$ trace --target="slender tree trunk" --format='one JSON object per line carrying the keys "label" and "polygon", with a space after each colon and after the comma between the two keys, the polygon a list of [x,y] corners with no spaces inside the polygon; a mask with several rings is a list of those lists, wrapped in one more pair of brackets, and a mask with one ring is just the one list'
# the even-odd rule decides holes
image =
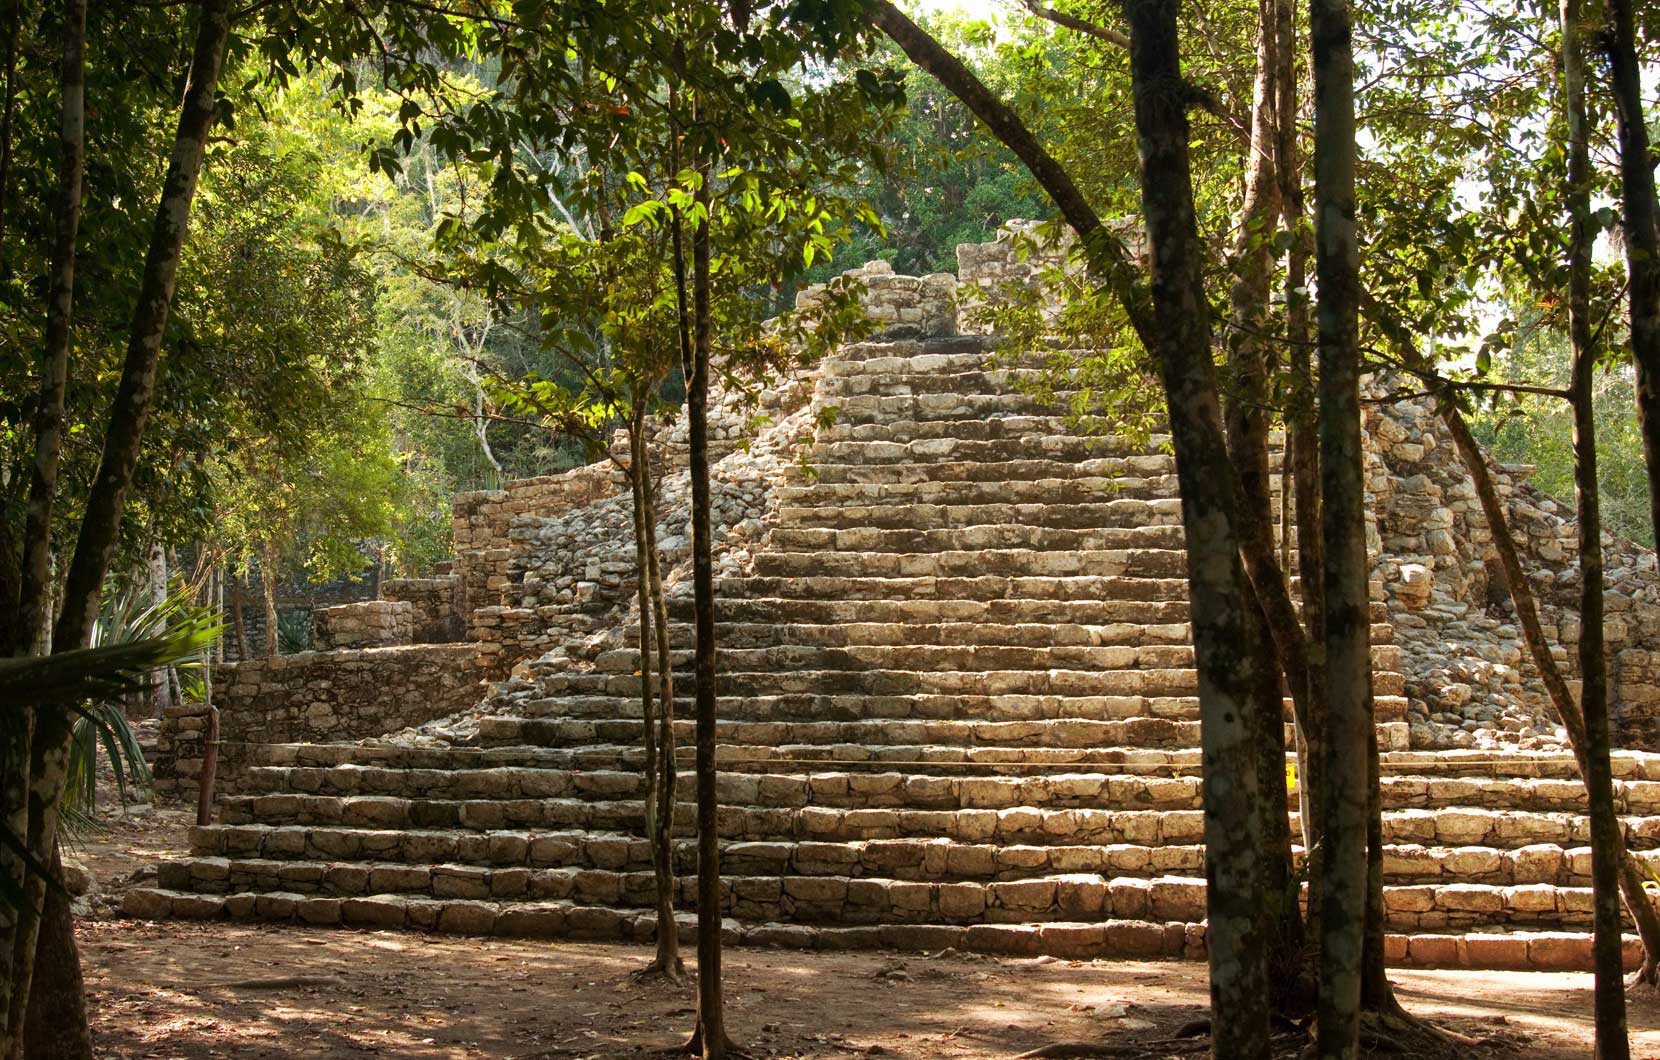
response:
{"label": "slender tree trunk", "polygon": [[1317,1052],[1325,1060],[1357,1056],[1367,895],[1368,764],[1374,741],[1371,693],[1370,619],[1365,532],[1365,502],[1359,396],[1361,363],[1358,334],[1359,283],[1355,185],[1356,149],[1352,73],[1351,19],[1347,0],[1311,0],[1311,58],[1315,87],[1315,196],[1319,409],[1323,543],[1326,725],[1325,744],[1320,986]]}
{"label": "slender tree trunk", "polygon": [[[0,646],[7,654],[26,655],[51,651],[51,553],[53,512],[65,430],[65,406],[78,229],[81,214],[85,134],[85,52],[86,0],[67,0],[64,13],[64,40],[60,73],[61,109],[57,218],[51,255],[47,318],[40,364],[40,398],[34,421],[35,449],[25,521],[14,644]],[[25,910],[0,915],[0,1057],[21,1057],[35,948],[41,927],[34,910],[53,913],[44,882],[27,870],[23,860],[8,850],[0,861],[0,868],[28,899]],[[7,829],[15,836],[29,838],[34,787],[28,774],[42,733],[36,710],[30,709],[20,724],[7,726],[0,793]],[[14,10],[8,58],[5,145],[8,166],[17,26],[22,13]],[[0,204],[8,187],[0,180]]]}
{"label": "slender tree trunk", "polygon": [[1585,95],[1586,73],[1579,0],[1560,0],[1563,96],[1567,133],[1568,165],[1565,198],[1570,215],[1567,260],[1569,284],[1569,334],[1572,351],[1571,400],[1574,423],[1575,476],[1581,584],[1581,629],[1578,652],[1581,675],[1580,705],[1586,728],[1585,776],[1591,820],[1595,990],[1596,1055],[1601,1060],[1628,1060],[1630,1052],[1626,1021],[1619,873],[1623,855],[1622,828],[1614,802],[1610,749],[1607,666],[1605,652],[1602,534],[1594,417],[1594,377],[1596,356],[1591,311],[1592,232],[1590,228],[1590,164]]}
{"label": "slender tree trunk", "polygon": [[[656,653],[660,643],[666,656],[667,640],[657,624],[656,588],[651,575],[652,534],[648,526],[654,517],[647,499],[650,472],[643,405],[637,394],[629,425],[630,463],[628,471],[632,489],[640,622],[639,643],[645,792],[643,802],[646,829],[653,864],[657,926],[656,954],[647,970],[678,980],[682,973],[674,908],[675,875],[672,844],[672,795],[667,807],[669,818],[665,821],[662,788],[673,779],[665,776],[663,751],[659,746],[661,714],[672,709],[672,702],[655,703],[657,687]],[[672,761],[672,745],[668,753]]]}
{"label": "slender tree trunk", "polygon": [[265,629],[264,654],[266,658],[276,658],[281,652],[279,624],[280,618],[276,602],[276,576],[277,562],[268,555],[261,557],[260,568],[262,599]]}
{"label": "slender tree trunk", "polygon": [[[647,569],[642,573],[649,581],[653,612],[658,686],[657,737],[658,774],[656,823],[657,831],[651,839],[663,851],[671,887],[675,878],[673,837],[675,824],[677,777],[676,740],[673,727],[675,687],[669,632],[669,620],[661,573],[661,558],[656,531],[657,511],[655,495],[656,489],[651,471],[649,433],[642,445],[642,455],[646,458],[642,488],[646,519]],[[668,936],[658,938],[658,953],[668,976],[677,981],[685,976],[677,925],[673,921],[671,908]]]}
{"label": "slender tree trunk", "polygon": [[1129,5],[1134,108],[1142,159],[1142,205],[1152,259],[1151,291],[1158,356],[1167,397],[1186,530],[1192,625],[1199,673],[1207,864],[1208,935],[1212,1013],[1212,1056],[1233,1060],[1252,1060],[1268,1055],[1268,987],[1261,924],[1263,904],[1261,791],[1252,714],[1264,659],[1250,654],[1247,590],[1234,515],[1240,507],[1227,452],[1211,354],[1211,325],[1192,195],[1185,93],[1181,88],[1176,2]]}
{"label": "slender tree trunk", "polygon": [[[127,491],[135,471],[153,397],[160,346],[172,300],[193,197],[213,117],[216,90],[230,34],[229,0],[203,0],[190,72],[142,278],[129,342],[99,465],[66,578],[62,609],[52,639],[54,650],[72,650],[85,645],[100,607],[102,586],[117,545]],[[67,765],[70,725],[67,716],[39,712],[29,764],[29,849],[44,862],[56,843],[58,812]],[[32,968],[36,957],[36,931],[27,927],[18,932],[14,956],[13,1030],[21,1025],[17,1002],[27,1003],[27,968]],[[81,1033],[70,1006],[49,1006],[41,1015],[53,1019],[61,1038]],[[47,936],[74,951],[73,932],[55,931]],[[45,960],[65,961],[73,955],[46,951]],[[14,1057],[21,1055],[21,1039],[13,1035]]]}
{"label": "slender tree trunk", "polygon": [[711,196],[709,185],[714,169],[706,157],[713,147],[705,146],[696,166],[699,180],[694,199],[701,208],[692,233],[692,317],[691,364],[686,365],[694,592],[694,690],[697,843],[698,847],[697,902],[698,997],[697,1026],[689,1046],[707,1060],[722,1060],[734,1052],[724,1024],[722,977],[722,922],[716,750],[716,660],[710,478],[707,412],[712,335],[709,208]]}
{"label": "slender tree trunk", "polygon": [[246,573],[232,576],[231,583],[231,607],[237,656],[237,661],[246,661],[251,657],[243,605],[243,591],[246,578]]}
{"label": "slender tree trunk", "polygon": [[1612,88],[1619,128],[1623,224],[1629,276],[1628,288],[1630,343],[1636,370],[1638,417],[1643,440],[1653,526],[1660,532],[1660,229],[1660,212],[1642,93],[1641,64],[1637,49],[1634,10],[1631,0],[1605,0],[1608,27],[1603,39],[1610,64]]}
{"label": "slender tree trunk", "polygon": [[[1263,658],[1279,655],[1281,672],[1304,665],[1300,655],[1292,660],[1278,654],[1256,588],[1271,579],[1284,589],[1283,567],[1266,568],[1252,559],[1272,554],[1274,536],[1270,464],[1268,454],[1269,416],[1268,379],[1273,367],[1269,335],[1269,305],[1273,267],[1272,240],[1280,213],[1280,188],[1275,165],[1277,45],[1274,0],[1260,0],[1257,69],[1243,198],[1230,296],[1230,325],[1227,339],[1231,384],[1226,423],[1229,452],[1241,486],[1240,534],[1255,538],[1259,549],[1242,554],[1252,588],[1247,604],[1250,653]],[[1261,666],[1255,693],[1262,839],[1263,935],[1268,944],[1269,983],[1275,1008],[1284,1012],[1296,1006],[1304,943],[1300,911],[1292,885],[1291,844],[1286,800],[1274,796],[1285,789],[1284,687],[1276,670]],[[1289,615],[1293,642],[1302,643],[1294,614]]]}

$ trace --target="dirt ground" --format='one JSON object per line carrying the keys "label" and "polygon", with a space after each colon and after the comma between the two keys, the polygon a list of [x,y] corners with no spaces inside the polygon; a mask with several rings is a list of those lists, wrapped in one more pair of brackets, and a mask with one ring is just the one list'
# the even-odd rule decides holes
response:
{"label": "dirt ground", "polygon": [[[693,1016],[693,990],[631,979],[650,954],[640,946],[583,943],[562,944],[365,931],[124,920],[110,912],[121,891],[165,853],[183,851],[187,818],[181,811],[160,811],[120,822],[86,843],[80,855],[99,879],[100,894],[78,928],[100,1057],[167,1060],[400,1057],[598,1060],[642,1056],[683,1040]],[[1076,1040],[1135,1047],[1139,1056],[1191,1056],[1200,1043],[1169,1040],[1181,1026],[1205,1015],[1204,966],[1178,962],[1089,962],[879,953],[838,954],[736,948],[725,959],[729,1029],[754,1058],[880,1055],[928,1060],[1014,1056],[1035,1048]],[[1554,1059],[1590,1056],[1590,975],[1401,971],[1394,980],[1408,1010],[1483,1042],[1471,1055]],[[1633,1056],[1660,1060],[1660,998],[1632,1001]]]}

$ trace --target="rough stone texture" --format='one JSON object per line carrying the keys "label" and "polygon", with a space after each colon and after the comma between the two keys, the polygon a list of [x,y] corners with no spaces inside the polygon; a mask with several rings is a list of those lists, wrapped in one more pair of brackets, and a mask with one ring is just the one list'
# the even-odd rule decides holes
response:
{"label": "rough stone texture", "polygon": [[[1430,401],[1413,399],[1367,406],[1371,488],[1380,537],[1375,575],[1386,584],[1391,618],[1403,657],[1414,747],[1559,747],[1565,739],[1519,634],[1488,526],[1470,479]],[[1606,624],[1616,745],[1649,749],[1660,748],[1660,579],[1653,552],[1605,533]],[[1532,468],[1502,465],[1493,476],[1539,603],[1546,634],[1556,647],[1557,662],[1571,678],[1577,676],[1578,606],[1577,530],[1571,506],[1548,497],[1526,482]],[[1386,392],[1390,379],[1375,382],[1375,393]]]}
{"label": "rough stone texture", "polygon": [[381,585],[381,596],[388,601],[408,602],[412,610],[411,625],[411,643],[452,643],[466,639],[466,624],[463,609],[463,592],[460,575],[449,574],[430,578],[387,579]]}
{"label": "rough stone texture", "polygon": [[[475,647],[464,645],[424,645],[298,654],[225,665],[215,674],[215,699],[220,712],[220,747],[216,786],[222,792],[241,791],[252,750],[260,744],[280,742],[325,742],[362,739],[445,716],[474,703],[481,694]],[[169,794],[194,792],[200,772],[207,717],[204,707],[192,704],[168,711],[159,732],[154,773],[158,791]]]}
{"label": "rough stone texture", "polygon": [[531,513],[552,518],[620,492],[623,488],[605,464],[582,467],[561,474],[511,481],[501,489],[458,494],[453,501],[453,536],[464,613],[504,604],[503,593],[508,587],[509,532],[515,517]]}
{"label": "rough stone texture", "polygon": [[409,602],[400,600],[373,600],[321,608],[313,612],[313,642],[318,653],[347,649],[412,644],[414,621],[414,608]]}

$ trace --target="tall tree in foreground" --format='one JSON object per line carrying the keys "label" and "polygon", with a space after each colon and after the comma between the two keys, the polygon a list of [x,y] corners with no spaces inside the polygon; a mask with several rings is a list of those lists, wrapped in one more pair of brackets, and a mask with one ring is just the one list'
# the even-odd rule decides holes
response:
{"label": "tall tree in foreground", "polygon": [[1314,145],[1320,469],[1324,558],[1325,740],[1323,859],[1317,1052],[1325,1060],[1357,1056],[1367,894],[1367,824],[1370,801],[1367,764],[1372,751],[1373,730],[1363,462],[1359,398],[1361,366],[1358,325],[1360,287],[1355,184],[1356,154],[1351,17],[1347,0],[1310,0],[1311,63],[1314,83]]}
{"label": "tall tree in foreground", "polygon": [[1623,851],[1611,777],[1607,662],[1605,658],[1602,535],[1597,464],[1593,382],[1597,362],[1591,310],[1591,276],[1594,230],[1591,225],[1589,136],[1587,126],[1585,57],[1581,39],[1580,0],[1561,0],[1562,87],[1567,143],[1565,202],[1569,215],[1567,253],[1569,335],[1572,353],[1570,396],[1574,419],[1575,474],[1581,586],[1578,656],[1581,672],[1581,708],[1586,728],[1585,775],[1591,821],[1595,989],[1596,1056],[1601,1060],[1627,1060],[1630,1054],[1626,1025],[1619,874]]}
{"label": "tall tree in foreground", "polygon": [[[0,654],[11,656],[40,655],[50,652],[51,595],[50,566],[53,514],[66,430],[65,402],[73,310],[78,230],[82,207],[85,136],[85,80],[86,0],[68,0],[64,7],[64,36],[60,77],[61,109],[57,216],[51,256],[46,330],[40,365],[40,392],[34,420],[34,457],[30,471],[29,498],[22,542],[23,551],[16,599],[0,600],[12,613],[0,622]],[[0,1055],[11,1056],[17,1050],[33,975],[19,944],[35,916],[34,906],[6,907],[0,911],[0,1011]],[[37,722],[30,713],[4,727],[0,791],[8,834],[21,839],[28,837],[28,779],[25,767]],[[0,867],[9,882],[26,880],[30,872],[9,845],[0,857]],[[90,1045],[77,1030],[70,1040],[90,1051]],[[78,996],[65,1004],[85,1005]],[[74,977],[78,988],[78,961],[74,962]]]}
{"label": "tall tree in foreground", "polygon": [[1163,377],[1188,537],[1188,573],[1201,702],[1210,927],[1207,939],[1211,969],[1213,1056],[1245,1059],[1267,1054],[1267,988],[1260,934],[1262,903],[1255,728],[1246,715],[1256,690],[1255,667],[1265,664],[1245,651],[1245,581],[1234,520],[1239,490],[1227,453],[1212,360],[1210,312],[1203,287],[1187,150],[1187,108],[1193,93],[1181,79],[1174,2],[1136,4],[1130,11],[1135,110],[1143,157],[1141,184],[1153,268],[1150,292],[1122,243],[1104,226],[1067,171],[1037,141],[1023,121],[960,62],[887,0],[862,0],[869,19],[973,111],[1030,171],[1077,234],[1093,276],[1119,300],[1143,345],[1155,355]]}
{"label": "tall tree in foreground", "polygon": [[1660,547],[1660,211],[1643,102],[1641,78],[1642,66],[1637,47],[1633,0],[1605,0],[1607,26],[1603,38],[1610,65],[1613,94],[1618,120],[1624,238],[1629,276],[1628,286],[1630,343],[1636,369],[1637,401],[1649,486],[1651,519],[1656,531],[1656,544]]}
{"label": "tall tree in foreground", "polygon": [[[116,551],[127,493],[131,485],[153,400],[161,345],[173,297],[193,199],[215,111],[215,95],[230,35],[230,8],[227,0],[205,0],[200,9],[194,52],[137,298],[121,378],[104,436],[103,453],[81,521],[63,592],[63,606],[50,640],[55,652],[84,647],[101,605],[103,585]],[[54,857],[59,812],[69,756],[70,720],[62,714],[36,711],[23,762],[8,761],[7,770],[22,768],[28,779],[27,848],[38,864]],[[7,1060],[21,1059],[38,943],[44,960],[55,962],[78,963],[67,905],[49,918],[22,916],[0,938],[0,945],[11,946],[7,1021],[0,1042]],[[38,1017],[67,1022],[61,1033],[42,1031],[56,1041],[84,1036],[84,1008],[68,1005],[40,1005]],[[35,874],[20,879],[31,909],[43,906],[45,883]]]}
{"label": "tall tree in foreground", "polygon": [[[695,143],[692,225],[691,342],[683,368],[687,386],[694,605],[694,697],[697,841],[697,911],[698,997],[695,1032],[687,1047],[707,1060],[722,1060],[734,1051],[725,1027],[721,970],[722,924],[718,811],[716,654],[711,493],[707,419],[712,333],[710,219],[710,181],[715,169],[715,138],[707,131]],[[681,269],[681,236],[678,224],[675,231],[677,275]]]}
{"label": "tall tree in foreground", "polygon": [[1131,66],[1136,123],[1141,149],[1141,196],[1151,262],[1152,329],[1148,346],[1158,360],[1166,394],[1186,530],[1190,612],[1198,667],[1204,785],[1208,931],[1213,1057],[1246,1060],[1268,1056],[1268,989],[1263,928],[1262,824],[1256,712],[1267,658],[1250,650],[1263,644],[1260,627],[1253,630],[1235,515],[1240,511],[1240,492],[1229,462],[1212,357],[1212,327],[1202,268],[1203,250],[1195,218],[1188,150],[1188,92],[1180,73],[1177,1],[1133,4],[1129,9]]}

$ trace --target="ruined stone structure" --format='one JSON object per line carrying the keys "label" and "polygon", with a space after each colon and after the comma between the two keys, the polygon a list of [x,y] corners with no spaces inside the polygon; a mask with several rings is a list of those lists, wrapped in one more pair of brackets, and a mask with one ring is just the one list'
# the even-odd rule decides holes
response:
{"label": "ruined stone structure", "polygon": [[[734,941],[826,948],[873,946],[1075,956],[1198,956],[1205,940],[1197,707],[1174,462],[1161,448],[1084,435],[1021,387],[1041,370],[1038,356],[990,370],[991,338],[971,334],[954,310],[955,277],[901,277],[877,266],[860,271],[883,332],[768,393],[767,426],[737,448],[750,420],[733,400],[713,419],[726,455],[715,468],[724,912]],[[652,932],[650,859],[642,831],[637,658],[631,645],[628,499],[599,464],[566,477],[458,503],[458,565],[474,667],[503,676],[469,709],[358,743],[273,732],[216,825],[195,832],[192,855],[163,863],[157,887],[129,891],[127,911],[142,916],[232,917],[552,937],[645,939]],[[1588,826],[1573,763],[1534,694],[1489,584],[1485,526],[1426,408],[1371,405],[1375,663],[1383,757],[1389,953],[1398,964],[1587,968],[1590,922]],[[1633,617],[1616,639],[1626,733],[1644,734],[1655,697],[1648,608],[1660,605],[1652,555],[1616,549],[1613,617]],[[685,479],[671,426],[664,429],[663,541],[668,555],[682,720],[691,709]],[[1660,758],[1632,750],[1616,756],[1617,800],[1638,855],[1660,865]],[[1516,472],[1504,481],[1534,560],[1558,564],[1545,597],[1560,628],[1573,620],[1558,556],[1564,525]],[[979,292],[1029,271],[1003,244],[963,248],[964,280]],[[692,908],[691,806],[681,806],[681,909]]]}

